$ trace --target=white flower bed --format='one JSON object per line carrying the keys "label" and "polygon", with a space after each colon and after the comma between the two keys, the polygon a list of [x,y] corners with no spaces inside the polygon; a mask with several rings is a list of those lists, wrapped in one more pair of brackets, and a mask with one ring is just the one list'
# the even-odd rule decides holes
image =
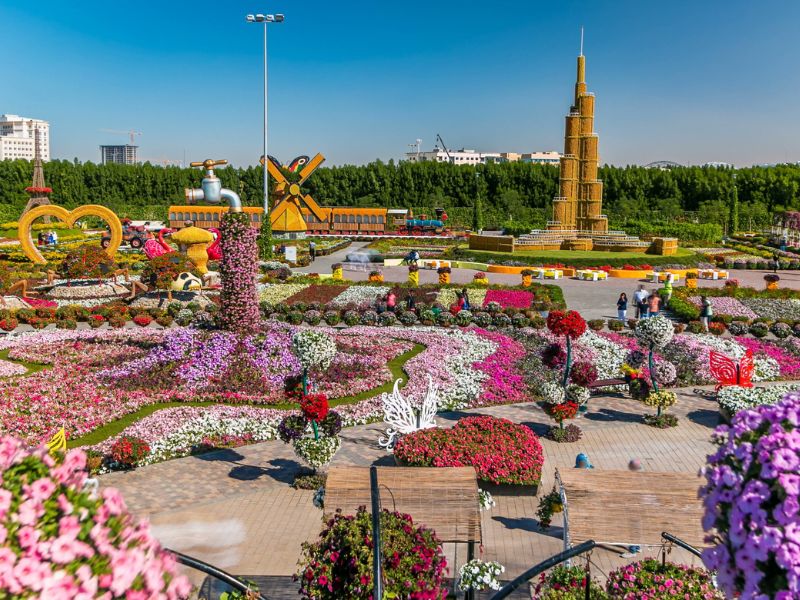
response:
{"label": "white flower bed", "polygon": [[796,299],[782,299],[746,298],[741,300],[742,303],[760,316],[770,319],[781,319],[800,320],[800,300]]}
{"label": "white flower bed", "polygon": [[330,304],[336,307],[344,307],[350,304],[356,305],[360,308],[365,308],[372,307],[378,299],[386,297],[391,288],[386,286],[362,286],[354,285],[349,287],[330,302]]}
{"label": "white flower bed", "polygon": [[273,304],[277,304],[282,302],[291,296],[299,292],[308,287],[308,284],[259,284],[258,289],[259,301],[267,301]]}
{"label": "white flower bed", "polygon": [[787,392],[800,389],[800,385],[796,384],[786,384],[760,388],[756,387],[748,388],[737,386],[728,386],[724,387],[718,392],[717,397],[720,407],[724,409],[733,415],[740,411],[757,407],[763,405],[772,405],[780,401]]}
{"label": "white flower bed", "polygon": [[494,561],[484,562],[479,559],[472,559],[459,569],[459,589],[463,591],[472,590],[480,590],[489,589],[499,590],[501,587],[499,577],[506,569],[499,563]]}
{"label": "white flower bed", "polygon": [[58,285],[52,288],[47,295],[54,299],[68,299],[73,300],[77,299],[102,298],[108,301],[108,298],[128,294],[130,293],[130,289],[118,283],[96,283],[88,285]]}
{"label": "white flower bed", "polygon": [[615,379],[620,377],[620,370],[625,360],[628,353],[627,349],[609,340],[598,335],[590,330],[587,330],[578,340],[580,344],[590,348],[594,351],[596,357],[594,363],[598,373],[598,380],[611,379]]}

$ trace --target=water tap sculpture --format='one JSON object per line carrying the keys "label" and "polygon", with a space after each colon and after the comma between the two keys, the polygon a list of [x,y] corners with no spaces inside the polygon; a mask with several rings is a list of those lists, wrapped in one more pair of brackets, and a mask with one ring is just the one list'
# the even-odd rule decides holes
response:
{"label": "water tap sculpture", "polygon": [[205,161],[189,163],[193,167],[203,167],[205,170],[205,175],[201,182],[201,189],[185,188],[185,197],[187,202],[191,203],[203,201],[214,204],[218,204],[223,200],[227,201],[230,207],[230,212],[242,212],[242,207],[239,195],[230,189],[223,188],[220,179],[214,174],[214,166],[227,164],[227,159],[218,160],[206,159]]}

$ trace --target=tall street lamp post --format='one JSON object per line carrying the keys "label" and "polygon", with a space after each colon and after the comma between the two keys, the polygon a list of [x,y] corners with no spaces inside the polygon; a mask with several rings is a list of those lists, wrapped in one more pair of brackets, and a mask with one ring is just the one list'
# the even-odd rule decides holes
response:
{"label": "tall street lamp post", "polygon": [[268,123],[268,94],[267,47],[267,25],[270,23],[280,23],[284,21],[284,14],[262,14],[249,14],[245,17],[248,23],[263,23],[263,47],[264,83],[263,106],[264,113],[263,120],[263,203],[264,213],[262,217],[262,230],[269,217],[268,174],[268,135],[267,131]]}

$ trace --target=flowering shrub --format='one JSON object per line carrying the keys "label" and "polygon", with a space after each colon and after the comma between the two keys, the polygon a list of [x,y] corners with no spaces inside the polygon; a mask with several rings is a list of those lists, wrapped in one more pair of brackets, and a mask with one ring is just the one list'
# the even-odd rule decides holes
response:
{"label": "flowering shrub", "polygon": [[542,573],[536,586],[533,591],[533,600],[584,600],[587,578],[590,585],[590,600],[607,600],[608,597],[604,591],[596,582],[589,578],[583,567],[577,566],[568,567],[560,564],[547,573]]}
{"label": "flowering shrub", "polygon": [[175,252],[169,252],[149,260],[141,274],[141,282],[160,290],[169,290],[173,282],[178,275],[183,272],[191,272],[195,269],[194,265],[184,254]]}
{"label": "flowering shrub", "polygon": [[479,488],[479,504],[481,510],[489,510],[495,506],[496,506],[496,502],[493,498],[492,494],[485,490]]}
{"label": "flowering shrub", "polygon": [[113,460],[124,468],[130,468],[140,463],[150,452],[149,444],[140,438],[129,436],[123,436],[117,440],[111,448],[111,456]]}
{"label": "flowering shrub", "polygon": [[557,383],[548,381],[541,384],[538,391],[544,402],[549,405],[558,405],[564,402],[566,393],[565,388]]}
{"label": "flowering shrub", "polygon": [[705,471],[706,485],[700,489],[705,508],[703,526],[706,531],[715,531],[716,535],[707,538],[715,546],[703,552],[703,561],[708,568],[716,571],[719,584],[730,598],[740,593],[746,598],[792,598],[800,595],[800,553],[797,541],[797,507],[800,500],[800,452],[796,443],[800,418],[800,393],[792,392],[776,405],[741,411],[733,417],[731,426],[718,426],[713,439],[718,448],[709,458]]}
{"label": "flowering shrub", "polygon": [[712,583],[711,574],[702,569],[671,563],[662,564],[657,559],[646,559],[619,568],[609,574],[606,588],[611,597],[626,600],[637,600],[646,598],[650,600],[664,600],[678,597],[702,600],[724,600],[724,596],[715,589]]}
{"label": "flowering shrub", "polygon": [[544,408],[544,412],[558,423],[560,424],[565,420],[573,419],[577,413],[578,409],[578,404],[570,401],[559,404],[545,404]]}
{"label": "flowering shrub", "polygon": [[673,405],[677,402],[677,397],[675,393],[668,391],[653,391],[644,399],[644,403],[648,406],[659,408],[659,413]]}
{"label": "flowering shrub", "polygon": [[311,468],[318,469],[329,463],[340,447],[341,441],[338,436],[324,436],[319,438],[307,437],[302,437],[295,440],[291,443],[297,456],[307,463]]}
{"label": "flowering shrub", "polygon": [[153,320],[149,315],[145,314],[140,314],[133,318],[134,323],[140,326],[145,327],[149,325]]}
{"label": "flowering shrub", "polygon": [[46,448],[28,449],[23,442],[12,437],[3,437],[0,441],[0,467],[2,474],[0,531],[7,534],[0,552],[5,566],[2,585],[4,596],[18,598],[153,598],[158,597],[171,599],[188,598],[191,590],[188,580],[179,574],[177,564],[172,556],[162,550],[156,539],[151,536],[146,522],[137,522],[128,512],[119,492],[112,488],[103,489],[99,496],[84,490],[86,478],[86,454],[80,450],[70,451],[59,465],[47,453]]}
{"label": "flowering shrub", "polygon": [[556,426],[550,427],[545,435],[549,439],[558,443],[573,443],[579,441],[582,436],[582,430],[577,425],[569,424],[562,427]]}
{"label": "flowering shrub", "polygon": [[220,271],[222,283],[220,316],[222,328],[231,331],[249,331],[260,321],[259,316],[258,296],[256,288],[256,277],[258,272],[257,245],[258,230],[250,225],[248,213],[227,212],[223,216],[221,226],[221,244],[222,256]]}
{"label": "flowering shrub", "polygon": [[591,393],[588,388],[575,384],[569,384],[566,389],[565,397],[568,402],[574,403],[580,406],[586,403],[590,398]]}
{"label": "flowering shrub", "polygon": [[663,347],[671,341],[674,335],[674,330],[671,320],[660,316],[641,320],[636,324],[635,334],[638,341],[646,348],[658,349]]}
{"label": "flowering shrub", "polygon": [[591,362],[585,361],[576,361],[571,368],[570,376],[573,383],[584,387],[589,386],[599,379],[597,369]]}
{"label": "flowering shrub", "polygon": [[565,336],[574,340],[581,336],[586,330],[586,323],[582,316],[576,311],[550,311],[546,321],[548,329],[554,334],[558,336]]}
{"label": "flowering shrub", "polygon": [[502,587],[499,579],[500,575],[505,572],[505,568],[499,563],[495,561],[485,562],[479,559],[472,559],[463,565],[459,570],[459,589],[463,591],[492,589],[498,590]]}
{"label": "flowering shrub", "polygon": [[[557,369],[563,367],[566,363],[566,353],[559,343],[551,343],[545,347],[541,354],[543,363],[547,366],[553,369]],[[578,377],[582,377],[582,372],[586,369],[583,366],[578,376]]]}
{"label": "flowering shrub", "polygon": [[542,448],[537,436],[528,428],[510,421],[489,416],[474,416],[460,419],[452,429],[428,429],[415,432],[400,439],[395,448],[395,456],[401,463],[413,466],[433,466],[438,467],[461,466],[474,466],[480,479],[494,483],[535,484],[539,482],[544,461]]}
{"label": "flowering shrub", "polygon": [[303,369],[315,369],[326,370],[330,365],[336,353],[336,344],[330,336],[322,331],[311,329],[307,329],[299,331],[292,336],[292,352],[294,353]]}
{"label": "flowering shrub", "polygon": [[319,422],[323,420],[328,415],[329,407],[327,397],[323,394],[309,394],[302,397],[300,401],[301,412],[306,419],[310,421]]}
{"label": "flowering shrub", "polygon": [[[338,512],[328,521],[317,542],[303,544],[300,570],[295,577],[300,583],[300,597],[309,600],[371,600],[373,592],[372,516],[361,506],[354,516],[345,516]],[[447,564],[441,546],[433,531],[415,524],[409,515],[383,510],[380,515],[383,588],[386,597],[407,598],[411,600],[444,600],[447,595],[447,585],[444,576]]]}

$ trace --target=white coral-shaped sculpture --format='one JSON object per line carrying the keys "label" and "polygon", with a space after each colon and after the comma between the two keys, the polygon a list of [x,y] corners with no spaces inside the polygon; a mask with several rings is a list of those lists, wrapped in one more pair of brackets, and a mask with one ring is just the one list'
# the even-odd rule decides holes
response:
{"label": "white coral-shaped sculpture", "polygon": [[438,405],[438,390],[429,374],[428,379],[428,388],[420,408],[416,408],[410,399],[402,395],[399,389],[400,379],[396,380],[391,394],[385,393],[381,397],[384,413],[384,420],[390,425],[386,430],[386,437],[380,437],[378,441],[379,445],[389,451],[393,449],[398,435],[411,433],[418,430],[436,427],[435,417]]}

